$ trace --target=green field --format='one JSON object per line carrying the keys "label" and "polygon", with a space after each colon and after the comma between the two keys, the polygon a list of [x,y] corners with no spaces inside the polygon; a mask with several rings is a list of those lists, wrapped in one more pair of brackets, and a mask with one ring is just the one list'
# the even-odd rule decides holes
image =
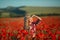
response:
{"label": "green field", "polygon": [[23,7],[25,8],[20,8],[18,9],[24,10],[28,13],[33,14],[39,14],[44,13],[42,14],[54,13],[60,13],[60,7]]}
{"label": "green field", "polygon": [[60,17],[60,7],[33,7],[27,6],[23,6],[21,7],[13,7],[1,8],[0,11],[0,17],[18,17],[23,16],[27,14],[33,15],[34,14],[42,16],[40,15],[45,16],[49,15],[47,16],[52,15],[59,15]]}

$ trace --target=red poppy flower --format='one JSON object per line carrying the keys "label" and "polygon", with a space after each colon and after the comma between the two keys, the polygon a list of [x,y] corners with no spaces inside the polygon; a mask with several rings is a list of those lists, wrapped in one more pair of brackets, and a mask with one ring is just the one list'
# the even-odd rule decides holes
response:
{"label": "red poppy flower", "polygon": [[56,35],[55,34],[51,34],[52,40],[56,40]]}
{"label": "red poppy flower", "polygon": [[25,30],[21,30],[21,32],[25,35],[27,35],[29,33]]}
{"label": "red poppy flower", "polygon": [[6,33],[4,32],[3,31],[1,35],[3,36],[1,37],[6,37]]}
{"label": "red poppy flower", "polygon": [[37,33],[38,38],[44,38],[44,34],[43,33],[39,33],[38,35]]}
{"label": "red poppy flower", "polygon": [[23,36],[23,34],[19,29],[17,36],[17,38],[19,38]]}
{"label": "red poppy flower", "polygon": [[25,40],[25,37],[21,37],[21,39],[19,40]]}
{"label": "red poppy flower", "polygon": [[10,36],[14,36],[14,34],[10,32],[7,34]]}

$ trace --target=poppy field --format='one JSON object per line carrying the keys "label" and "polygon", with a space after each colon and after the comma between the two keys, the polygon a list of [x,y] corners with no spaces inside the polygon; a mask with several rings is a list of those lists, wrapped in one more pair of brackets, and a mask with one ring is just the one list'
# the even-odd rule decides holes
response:
{"label": "poppy field", "polygon": [[[42,18],[42,21],[40,22],[36,25],[36,35],[35,35],[35,38],[32,37],[32,35],[29,35],[29,32],[28,31],[24,29],[24,18],[22,17],[21,18],[0,18],[0,40],[60,40],[60,16],[45,16],[45,17],[41,17]],[[35,21],[36,19],[34,19]],[[32,33],[31,34],[32,34]]]}

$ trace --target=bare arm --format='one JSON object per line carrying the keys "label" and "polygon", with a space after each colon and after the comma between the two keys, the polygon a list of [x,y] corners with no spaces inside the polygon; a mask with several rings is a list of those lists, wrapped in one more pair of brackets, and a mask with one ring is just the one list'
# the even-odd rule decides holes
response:
{"label": "bare arm", "polygon": [[34,17],[34,16],[41,20],[43,20],[41,18],[35,15],[31,16]]}

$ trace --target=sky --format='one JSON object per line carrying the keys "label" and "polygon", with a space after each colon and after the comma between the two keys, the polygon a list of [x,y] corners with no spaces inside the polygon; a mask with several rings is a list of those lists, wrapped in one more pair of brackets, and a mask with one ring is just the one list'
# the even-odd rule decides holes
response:
{"label": "sky", "polygon": [[36,6],[49,7],[60,7],[60,0],[0,0],[0,8],[4,8],[10,6],[18,7],[19,6]]}

